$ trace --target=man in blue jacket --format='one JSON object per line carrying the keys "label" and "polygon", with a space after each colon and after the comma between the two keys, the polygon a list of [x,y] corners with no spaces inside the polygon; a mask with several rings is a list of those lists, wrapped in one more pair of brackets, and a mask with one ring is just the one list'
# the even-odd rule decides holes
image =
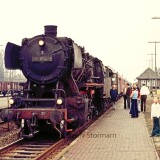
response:
{"label": "man in blue jacket", "polygon": [[118,92],[116,86],[116,84],[113,84],[112,87],[112,89],[110,89],[110,93],[111,101],[113,102],[113,106],[115,110],[116,108],[116,104]]}

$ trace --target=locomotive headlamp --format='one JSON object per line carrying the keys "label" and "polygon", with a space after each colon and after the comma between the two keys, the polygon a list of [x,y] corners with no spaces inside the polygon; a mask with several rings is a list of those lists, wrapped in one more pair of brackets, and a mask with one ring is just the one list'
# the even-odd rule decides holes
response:
{"label": "locomotive headlamp", "polygon": [[14,102],[14,101],[12,98],[8,100],[8,101],[11,106]]}
{"label": "locomotive headlamp", "polygon": [[39,40],[38,44],[39,42],[39,46],[43,46],[44,45],[44,41],[43,40]]}
{"label": "locomotive headlamp", "polygon": [[57,100],[57,104],[60,105],[63,103],[63,99],[62,98],[58,98]]}

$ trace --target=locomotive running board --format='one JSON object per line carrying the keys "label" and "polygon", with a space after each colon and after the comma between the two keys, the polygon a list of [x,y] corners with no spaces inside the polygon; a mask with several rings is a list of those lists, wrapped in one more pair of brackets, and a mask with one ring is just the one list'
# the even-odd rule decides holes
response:
{"label": "locomotive running board", "polygon": [[86,87],[103,87],[105,85],[102,83],[85,83]]}

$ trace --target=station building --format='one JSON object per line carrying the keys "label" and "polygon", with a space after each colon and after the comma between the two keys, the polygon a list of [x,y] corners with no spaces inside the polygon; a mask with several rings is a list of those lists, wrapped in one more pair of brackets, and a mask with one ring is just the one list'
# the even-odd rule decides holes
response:
{"label": "station building", "polygon": [[158,69],[157,73],[150,68],[147,68],[145,71],[136,78],[138,81],[138,86],[141,88],[142,85],[144,84],[148,87],[150,91],[156,91],[158,95],[159,92],[160,94],[160,69]]}

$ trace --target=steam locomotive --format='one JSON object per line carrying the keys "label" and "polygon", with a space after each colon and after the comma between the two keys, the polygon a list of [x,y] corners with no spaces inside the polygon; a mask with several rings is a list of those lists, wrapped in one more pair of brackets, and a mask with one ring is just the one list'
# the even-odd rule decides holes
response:
{"label": "steam locomotive", "polygon": [[117,73],[115,74],[110,68],[103,65],[102,61],[97,58],[92,56],[88,53],[86,53],[84,48],[76,44],[71,38],[63,37],[57,37],[57,26],[52,25],[44,26],[45,30],[45,33],[31,38],[26,38],[22,40],[22,44],[21,46],[8,42],[5,51],[5,67],[8,69],[20,69],[23,73],[27,80],[23,87],[23,95],[15,95],[9,100],[10,108],[1,111],[0,116],[3,121],[9,121],[14,120],[19,127],[21,127],[21,136],[28,138],[34,137],[35,133],[38,131],[55,131],[59,133],[60,137],[64,136],[69,132],[78,127],[84,124],[87,120],[92,119],[93,116],[98,114],[105,109],[108,103],[110,103],[109,95],[109,91],[112,84],[119,84],[119,88],[123,84],[125,80],[119,77]]}

